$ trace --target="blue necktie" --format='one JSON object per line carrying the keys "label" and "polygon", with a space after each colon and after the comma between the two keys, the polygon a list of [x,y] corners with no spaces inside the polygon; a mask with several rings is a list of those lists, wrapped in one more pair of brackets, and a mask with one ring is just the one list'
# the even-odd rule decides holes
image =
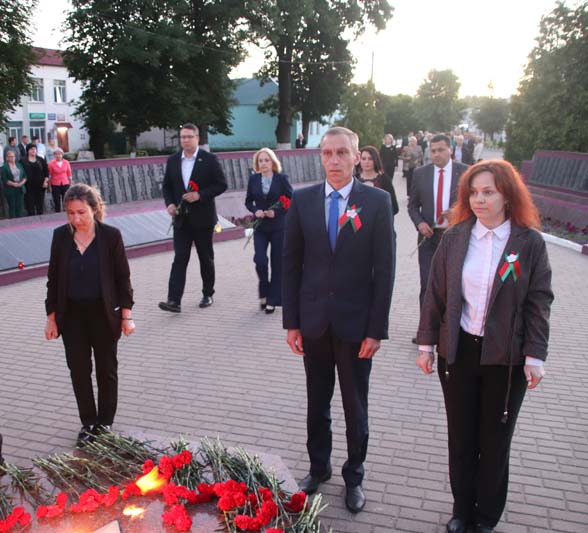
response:
{"label": "blue necktie", "polygon": [[329,209],[328,230],[330,245],[333,252],[336,244],[338,227],[339,212],[338,201],[341,196],[337,191],[330,192],[330,205]]}

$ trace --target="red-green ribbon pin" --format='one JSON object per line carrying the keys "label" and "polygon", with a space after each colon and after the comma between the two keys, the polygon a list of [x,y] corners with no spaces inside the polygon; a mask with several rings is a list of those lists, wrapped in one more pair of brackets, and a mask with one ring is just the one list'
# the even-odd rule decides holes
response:
{"label": "red-green ribbon pin", "polygon": [[352,227],[354,232],[358,232],[362,225],[362,223],[359,214],[363,208],[357,208],[356,205],[347,206],[344,212],[339,219],[339,229],[341,229],[348,223],[350,223]]}
{"label": "red-green ribbon pin", "polygon": [[519,259],[519,254],[512,252],[508,255],[505,255],[505,261],[501,267],[499,271],[500,276],[503,283],[511,272],[515,283],[520,275],[521,275]]}

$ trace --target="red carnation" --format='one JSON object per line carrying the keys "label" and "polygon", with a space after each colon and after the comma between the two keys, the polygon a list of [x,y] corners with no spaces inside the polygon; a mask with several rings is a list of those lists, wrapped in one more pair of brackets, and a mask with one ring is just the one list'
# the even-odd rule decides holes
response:
{"label": "red carnation", "polygon": [[199,191],[199,185],[195,182],[192,180],[190,180],[188,184],[188,189],[190,192],[195,191]]}
{"label": "red carnation", "polygon": [[122,494],[122,500],[126,500],[132,496],[136,495],[137,496],[141,495],[141,492],[139,488],[136,484],[135,482],[129,482],[125,487]]}
{"label": "red carnation", "polygon": [[142,471],[144,475],[148,474],[155,466],[153,460],[149,459],[145,461],[142,467]]}
{"label": "red carnation", "polygon": [[279,199],[282,206],[285,210],[288,210],[290,206],[291,201],[290,198],[289,198],[284,195],[281,195]]}
{"label": "red carnation", "polygon": [[266,533],[284,533],[284,530],[280,528],[268,528],[270,529],[266,529]]}
{"label": "red carnation", "polygon": [[290,512],[294,513],[298,513],[302,511],[305,505],[307,497],[305,491],[300,491],[300,492],[293,494],[288,502],[284,505],[286,509]]}

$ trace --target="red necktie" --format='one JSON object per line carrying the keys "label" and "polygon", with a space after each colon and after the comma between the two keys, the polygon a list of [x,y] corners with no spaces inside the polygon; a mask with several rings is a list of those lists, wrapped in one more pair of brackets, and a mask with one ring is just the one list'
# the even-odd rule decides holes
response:
{"label": "red necktie", "polygon": [[442,214],[443,210],[443,175],[444,169],[440,167],[439,172],[438,185],[437,189],[436,210],[436,223],[440,225],[443,223],[443,218]]}

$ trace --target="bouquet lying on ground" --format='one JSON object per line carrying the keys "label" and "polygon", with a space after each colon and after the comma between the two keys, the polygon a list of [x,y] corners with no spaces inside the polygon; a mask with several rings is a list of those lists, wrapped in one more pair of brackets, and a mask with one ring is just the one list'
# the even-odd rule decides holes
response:
{"label": "bouquet lying on ground", "polygon": [[[168,229],[167,233],[169,234],[170,230],[174,226],[176,222],[176,218],[181,214],[183,209],[185,205],[185,201],[183,197],[178,206],[176,207],[174,216],[172,214],[172,220]],[[199,185],[191,179],[188,183],[187,192],[199,192]]]}
{"label": "bouquet lying on ground", "polygon": [[[199,448],[193,451],[185,440],[180,439],[164,449],[155,448],[151,443],[113,434],[104,433],[75,454],[65,453],[33,460],[35,469],[6,464],[0,467],[0,475],[6,474],[5,481],[0,482],[0,533],[18,532],[26,528],[33,532],[40,524],[60,531],[60,520],[68,515],[95,513],[94,520],[102,520],[101,510],[110,508],[110,517],[120,512],[119,520],[126,520],[123,516],[140,516],[151,511],[150,500],[161,499],[164,505],[161,521],[166,531],[190,531],[200,504],[212,504],[218,515],[218,531],[229,533],[322,533],[319,516],[324,508],[320,494],[316,495],[311,503],[304,492],[289,493],[284,490],[275,474],[266,470],[260,459],[240,448],[228,449],[218,440],[202,439]],[[19,497],[26,508],[15,501]]]}
{"label": "bouquet lying on ground", "polygon": [[[256,228],[261,224],[264,218],[256,218],[251,224],[246,227],[245,231],[245,235],[247,238],[244,248],[246,248],[250,241]],[[285,212],[289,209],[291,201],[286,195],[282,195],[277,202],[270,206],[267,210],[274,210],[279,208],[283,208]]]}

